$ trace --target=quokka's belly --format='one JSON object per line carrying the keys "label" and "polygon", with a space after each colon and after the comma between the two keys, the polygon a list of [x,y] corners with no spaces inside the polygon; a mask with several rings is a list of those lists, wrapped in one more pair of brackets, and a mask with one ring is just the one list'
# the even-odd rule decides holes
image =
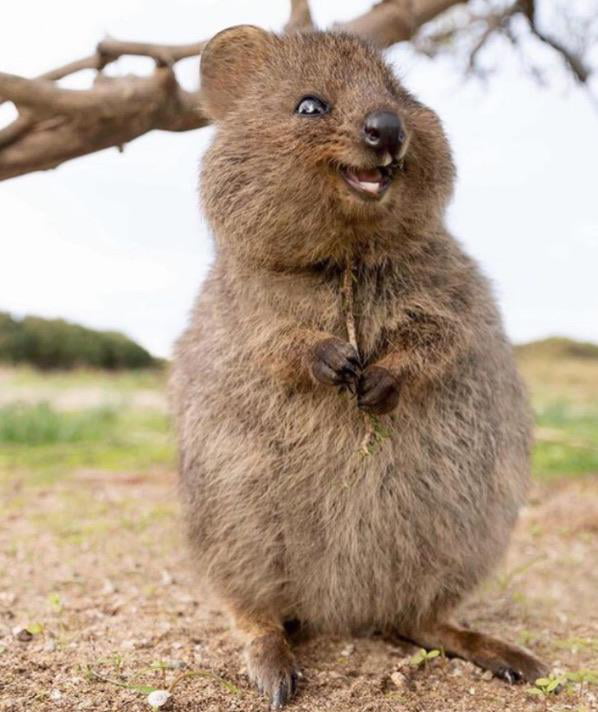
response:
{"label": "quokka's belly", "polygon": [[491,571],[505,549],[529,480],[527,413],[522,395],[514,389],[505,399],[457,380],[425,393],[407,389],[395,413],[379,419],[383,431],[366,456],[360,452],[368,421],[347,396],[344,406],[339,395],[335,411],[324,412],[324,401],[298,404],[298,422],[310,424],[306,433],[281,441],[280,456],[288,489],[283,519],[284,556],[290,601],[298,601],[298,612],[324,627],[345,628],[390,624],[424,614],[442,604],[453,605]]}
{"label": "quokka's belly", "polygon": [[522,463],[507,462],[502,451],[514,451],[507,438],[496,432],[497,417],[493,404],[470,404],[452,395],[446,386],[423,396],[407,389],[395,413],[379,420],[384,429],[367,455],[360,452],[369,420],[357,409],[353,397],[324,388],[304,393],[287,393],[283,389],[253,388],[239,409],[210,413],[209,398],[202,399],[201,432],[194,441],[197,447],[184,458],[191,464],[183,479],[194,502],[195,541],[202,565],[217,589],[251,606],[278,606],[284,614],[306,619],[322,628],[345,630],[393,623],[428,611],[442,595],[456,600],[484,576],[504,550],[515,516],[522,487],[505,484],[521,477]]}

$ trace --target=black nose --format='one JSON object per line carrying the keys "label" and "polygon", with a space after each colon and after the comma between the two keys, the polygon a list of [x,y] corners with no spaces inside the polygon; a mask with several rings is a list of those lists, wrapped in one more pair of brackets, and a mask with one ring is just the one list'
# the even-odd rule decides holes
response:
{"label": "black nose", "polygon": [[394,112],[385,110],[371,112],[366,116],[364,124],[364,140],[367,146],[379,152],[387,151],[393,156],[397,156],[399,152],[401,145],[405,139],[404,132],[399,118]]}

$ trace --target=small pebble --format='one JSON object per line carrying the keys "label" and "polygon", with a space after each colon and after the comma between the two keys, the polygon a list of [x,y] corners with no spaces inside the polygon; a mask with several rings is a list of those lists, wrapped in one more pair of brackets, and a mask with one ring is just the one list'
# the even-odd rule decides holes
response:
{"label": "small pebble", "polygon": [[492,672],[490,670],[486,670],[481,676],[481,679],[488,681],[492,680],[493,676]]}
{"label": "small pebble", "polygon": [[56,689],[52,689],[49,696],[50,698],[53,702],[57,702],[61,700],[63,696],[60,690]]}
{"label": "small pebble", "polygon": [[154,709],[165,709],[171,703],[172,697],[171,693],[165,690],[154,690],[148,695],[147,700],[148,704]]}
{"label": "small pebble", "polygon": [[16,626],[12,631],[13,635],[18,641],[23,642],[28,642],[33,639],[33,635],[26,627]]}
{"label": "small pebble", "polygon": [[449,667],[451,671],[451,676],[460,676],[464,674],[475,675],[477,670],[475,666],[469,662],[458,659],[453,659],[449,661]]}
{"label": "small pebble", "polygon": [[348,644],[341,650],[340,655],[346,657],[347,657],[351,656],[355,649],[355,645],[353,644]]}
{"label": "small pebble", "polygon": [[400,672],[396,671],[391,674],[390,678],[396,688],[401,689],[405,688],[406,680],[405,676]]}
{"label": "small pebble", "polygon": [[161,571],[161,581],[162,585],[166,586],[170,586],[174,583],[174,579],[172,575],[166,570]]}
{"label": "small pebble", "polygon": [[113,582],[109,579],[105,579],[102,589],[101,588],[101,593],[107,595],[113,594],[117,592],[117,589]]}

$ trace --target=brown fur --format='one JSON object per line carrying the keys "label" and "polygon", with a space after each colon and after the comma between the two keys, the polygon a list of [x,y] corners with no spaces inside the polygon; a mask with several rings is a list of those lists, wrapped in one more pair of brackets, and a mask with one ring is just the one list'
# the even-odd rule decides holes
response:
{"label": "brown fur", "polygon": [[[460,601],[490,572],[504,552],[529,480],[530,417],[526,397],[486,279],[444,227],[444,211],[453,189],[454,163],[438,117],[403,88],[374,49],[352,37],[321,32],[280,38],[253,28],[235,28],[215,37],[202,58],[203,90],[218,122],[215,139],[204,160],[201,182],[204,209],[216,237],[217,257],[194,308],[190,325],[178,343],[171,384],[180,438],[181,491],[198,568],[236,620],[257,620],[250,641],[264,634],[283,637],[282,621],[296,617],[317,630],[350,632],[372,627],[393,628],[484,664],[456,629],[439,628]],[[386,407],[397,407],[381,419],[390,436],[367,458],[356,453],[368,425],[352,397],[321,381],[322,342],[347,339],[341,292],[342,271],[350,259],[355,265],[354,292],[359,352],[366,368],[360,382],[387,380]],[[380,107],[398,112],[408,137],[404,169],[380,202],[367,202],[352,194],[337,173],[338,164],[373,167],[377,161],[359,140],[364,115]],[[312,92],[327,98],[334,108],[325,118],[305,119],[292,113],[299,98]],[[256,681],[278,702],[265,673]],[[253,57],[246,67],[235,46]],[[528,678],[544,670],[538,662],[537,667],[526,670]]]}

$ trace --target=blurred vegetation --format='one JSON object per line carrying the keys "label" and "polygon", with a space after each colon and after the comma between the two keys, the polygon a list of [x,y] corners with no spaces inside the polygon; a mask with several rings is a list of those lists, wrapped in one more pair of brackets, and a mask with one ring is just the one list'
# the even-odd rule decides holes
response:
{"label": "blurred vegetation", "polygon": [[0,369],[0,482],[20,480],[30,484],[48,484],[70,476],[77,471],[96,470],[133,473],[143,471],[174,468],[175,459],[174,442],[164,397],[165,375],[162,371],[135,371],[109,372],[82,370],[46,373],[23,367],[9,368]]}
{"label": "blurred vegetation", "polygon": [[556,401],[553,405],[537,412],[536,444],[534,452],[534,469],[537,474],[547,475],[598,473],[598,407],[591,409],[580,409],[569,403]]}
{"label": "blurred vegetation", "polygon": [[148,351],[121,333],[115,332],[100,332],[58,319],[45,319],[38,317],[28,316],[20,320],[13,318],[10,314],[0,312],[0,362],[15,364],[29,364],[41,369],[71,369],[77,367],[86,367],[111,370],[159,367],[162,363],[153,357]]}
{"label": "blurred vegetation", "polygon": [[534,472],[540,476],[579,475],[593,473],[598,475],[598,346],[564,339],[554,338],[518,347],[517,351],[519,366],[530,391],[536,418],[536,444],[534,450]]}
{"label": "blurred vegetation", "polygon": [[585,359],[598,361],[598,345],[588,342],[582,342],[562,337],[551,337],[546,339],[532,342],[515,347],[515,351],[520,358],[561,359]]}
{"label": "blurred vegetation", "polygon": [[62,443],[72,443],[97,441],[109,437],[117,421],[117,411],[108,407],[99,407],[73,413],[68,412],[64,413],[58,412],[47,403],[43,402],[32,405],[16,403],[0,408],[0,444],[14,444],[35,446]]}

